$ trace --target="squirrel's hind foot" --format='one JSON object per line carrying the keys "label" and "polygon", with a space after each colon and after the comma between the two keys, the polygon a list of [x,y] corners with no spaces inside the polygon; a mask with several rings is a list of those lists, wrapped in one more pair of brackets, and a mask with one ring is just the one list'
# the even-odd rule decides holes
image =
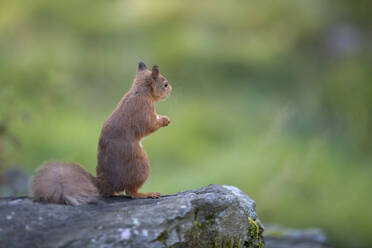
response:
{"label": "squirrel's hind foot", "polygon": [[130,192],[126,191],[126,193],[129,197],[134,198],[159,198],[161,195],[161,193],[157,192],[142,193],[136,192]]}

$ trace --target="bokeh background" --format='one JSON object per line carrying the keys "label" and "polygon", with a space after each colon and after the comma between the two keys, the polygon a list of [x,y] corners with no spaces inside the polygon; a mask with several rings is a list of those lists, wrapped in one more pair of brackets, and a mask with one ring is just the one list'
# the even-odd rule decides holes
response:
{"label": "bokeh background", "polygon": [[102,124],[131,85],[138,61],[143,60],[150,66],[157,64],[174,88],[172,97],[157,105],[157,111],[172,118],[171,126],[158,131],[143,142],[150,159],[152,172],[142,191],[158,191],[167,194],[203,186],[212,183],[237,185],[256,201],[259,216],[266,223],[274,222],[297,228],[314,226],[323,228],[335,247],[372,247],[372,156],[372,1],[327,0],[235,1],[90,1],[8,0],[0,2],[0,156],[1,172],[13,168],[24,171],[29,175],[45,160],[76,161],[95,174],[97,141]]}

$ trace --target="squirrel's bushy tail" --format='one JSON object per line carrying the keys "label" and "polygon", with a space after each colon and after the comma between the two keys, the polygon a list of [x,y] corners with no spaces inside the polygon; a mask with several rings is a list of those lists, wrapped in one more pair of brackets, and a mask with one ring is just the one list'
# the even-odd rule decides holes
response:
{"label": "squirrel's bushy tail", "polygon": [[38,201],[62,204],[79,205],[96,202],[98,201],[100,196],[99,191],[96,185],[96,179],[80,166],[76,164],[70,163],[53,162],[51,163],[47,163],[38,169],[32,180],[31,189],[34,199]]}

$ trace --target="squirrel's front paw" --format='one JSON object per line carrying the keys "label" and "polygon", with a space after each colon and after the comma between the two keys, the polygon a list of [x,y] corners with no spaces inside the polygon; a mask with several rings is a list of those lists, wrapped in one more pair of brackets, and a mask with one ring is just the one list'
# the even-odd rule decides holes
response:
{"label": "squirrel's front paw", "polygon": [[161,120],[160,118],[161,122],[161,126],[164,127],[169,125],[170,121],[170,119],[166,116],[161,116]]}

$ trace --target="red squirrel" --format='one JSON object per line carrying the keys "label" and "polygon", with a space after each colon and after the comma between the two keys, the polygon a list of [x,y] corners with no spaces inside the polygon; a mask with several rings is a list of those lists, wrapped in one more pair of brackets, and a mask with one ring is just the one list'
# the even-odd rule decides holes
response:
{"label": "red squirrel", "polygon": [[139,188],[144,184],[149,175],[149,161],[145,152],[142,148],[141,140],[161,127],[165,127],[171,122],[167,116],[160,116],[155,111],[154,103],[166,98],[170,95],[172,88],[167,79],[159,73],[159,68],[155,65],[150,72],[143,62],[139,62],[136,77],[130,90],[123,97],[103,125],[99,139],[98,148],[98,163],[96,169],[97,177],[93,176],[77,164],[73,163],[52,162],[44,164],[36,173],[32,180],[31,187],[32,196],[37,201],[73,205],[78,205],[97,202],[101,198],[124,193],[133,198],[161,197],[159,192],[143,193],[138,192]]}

